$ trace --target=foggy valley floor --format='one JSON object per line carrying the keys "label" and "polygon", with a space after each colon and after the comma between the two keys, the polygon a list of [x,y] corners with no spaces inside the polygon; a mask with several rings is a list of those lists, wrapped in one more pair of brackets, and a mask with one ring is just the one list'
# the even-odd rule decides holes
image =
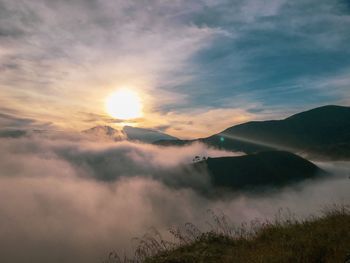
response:
{"label": "foggy valley floor", "polygon": [[63,134],[55,137],[36,136],[13,138],[1,138],[0,215],[0,247],[2,262],[20,263],[30,258],[32,262],[75,262],[93,263],[102,261],[111,250],[133,255],[134,243],[133,238],[141,236],[152,226],[166,239],[170,238],[169,228],[183,225],[187,222],[192,222],[204,232],[207,227],[208,209],[220,214],[225,213],[235,226],[258,218],[262,220],[272,220],[280,208],[289,209],[300,219],[305,219],[312,215],[319,216],[321,207],[331,203],[342,204],[350,200],[348,172],[350,167],[349,162],[316,162],[317,166],[332,174],[324,177],[318,177],[282,187],[272,187],[257,193],[246,191],[225,191],[219,199],[204,195],[190,187],[178,187],[185,184],[203,188],[212,187],[205,174],[187,170],[188,174],[179,174],[171,172],[177,167],[187,163],[191,163],[194,156],[231,156],[236,154],[215,149],[199,143],[182,147],[167,147],[131,142],[95,142],[76,136]]}

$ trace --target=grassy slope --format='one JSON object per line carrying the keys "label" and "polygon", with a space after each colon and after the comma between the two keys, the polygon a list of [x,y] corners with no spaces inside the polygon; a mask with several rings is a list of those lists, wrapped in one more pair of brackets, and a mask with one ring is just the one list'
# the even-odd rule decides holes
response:
{"label": "grassy slope", "polygon": [[253,235],[249,237],[243,237],[233,238],[217,234],[211,233],[202,234],[198,239],[190,244],[181,246],[175,249],[166,251],[161,253],[156,256],[148,258],[145,262],[150,263],[155,263],[166,262],[170,263],[203,262],[233,262],[237,263],[242,262],[264,262],[268,263],[299,262],[344,262],[346,255],[350,253],[350,213],[346,210],[336,210],[326,213],[323,217],[301,222],[289,222],[269,224],[264,225]]}

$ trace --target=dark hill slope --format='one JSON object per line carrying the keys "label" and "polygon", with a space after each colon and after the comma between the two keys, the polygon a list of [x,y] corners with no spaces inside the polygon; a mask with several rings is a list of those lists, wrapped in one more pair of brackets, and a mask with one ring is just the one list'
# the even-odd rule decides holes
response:
{"label": "dark hill slope", "polygon": [[[335,150],[337,146],[341,147],[350,144],[350,108],[338,106],[325,106],[297,114],[283,120],[275,121],[251,122],[231,127],[216,135],[206,138],[203,141],[209,144],[215,144],[220,143],[225,149],[229,143],[231,147],[235,147],[236,140],[238,150],[247,152],[254,151],[252,144],[247,144],[248,141],[256,145],[258,151],[259,147],[266,148],[272,148],[306,152],[326,154],[329,150],[334,149],[330,154],[336,154]],[[220,137],[225,139],[222,143]]]}
{"label": "dark hill slope", "polygon": [[324,174],[325,172],[312,163],[292,153],[281,151],[267,151],[243,156],[233,157],[207,158],[209,159],[194,164],[197,169],[207,168],[212,182],[214,186],[240,190],[245,189],[254,189],[267,186],[282,186]]}
{"label": "dark hill slope", "polygon": [[[317,108],[311,110],[296,114],[283,120],[261,121],[254,121],[245,123],[231,127],[219,133],[209,137],[197,140],[212,146],[228,150],[241,151],[247,153],[252,153],[271,149],[305,153],[314,156],[335,159],[350,159],[350,107],[336,106],[331,105]],[[164,145],[175,144],[179,145],[192,142],[193,141],[184,141],[164,142],[158,142]]]}

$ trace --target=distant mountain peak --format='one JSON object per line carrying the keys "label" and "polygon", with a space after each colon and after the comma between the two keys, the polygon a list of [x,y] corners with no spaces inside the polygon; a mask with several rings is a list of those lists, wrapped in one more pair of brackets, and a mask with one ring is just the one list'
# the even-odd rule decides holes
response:
{"label": "distant mountain peak", "polygon": [[83,133],[89,135],[89,136],[93,136],[98,139],[111,139],[115,141],[118,141],[126,139],[126,138],[125,134],[121,131],[113,128],[109,126],[104,125],[100,125],[83,131]]}
{"label": "distant mountain peak", "polygon": [[99,125],[101,126],[96,126],[88,130],[100,131],[104,131],[109,134],[110,134],[110,135],[115,133],[117,130],[109,126],[103,125]]}
{"label": "distant mountain peak", "polygon": [[133,140],[151,143],[161,140],[177,140],[177,138],[169,135],[165,133],[151,129],[142,128],[129,126],[124,126],[123,129],[124,132],[127,136],[129,140]]}
{"label": "distant mountain peak", "polygon": [[144,142],[148,143],[152,143],[159,140],[176,140],[177,138],[161,132],[155,130],[143,128],[134,127],[130,126],[125,126],[120,130],[104,125],[100,125],[83,131],[83,133],[94,137],[98,139],[111,139],[115,141],[127,140]]}

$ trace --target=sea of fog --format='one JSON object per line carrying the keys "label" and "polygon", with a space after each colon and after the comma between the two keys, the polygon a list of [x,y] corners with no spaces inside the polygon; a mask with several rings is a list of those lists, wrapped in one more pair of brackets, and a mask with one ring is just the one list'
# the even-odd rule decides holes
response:
{"label": "sea of fog", "polygon": [[131,239],[145,233],[150,227],[154,227],[166,237],[169,227],[191,222],[205,229],[205,221],[209,220],[207,209],[226,214],[235,224],[256,219],[272,219],[280,208],[288,209],[294,213],[297,218],[303,218],[320,213],[324,206],[332,204],[350,204],[350,197],[350,162],[317,162],[316,164],[333,174],[325,178],[306,181],[283,189],[272,189],[259,194],[243,192],[227,193],[220,198],[210,198],[203,195],[197,189],[211,189],[209,178],[205,171],[199,173],[183,166],[191,162],[194,156],[228,156],[236,154],[209,148],[202,144],[195,144],[183,147],[165,147],[129,142],[92,142],[86,137],[75,135],[43,136],[39,134],[20,138],[0,138],[0,253],[2,262],[87,262],[99,262],[112,250],[129,253],[132,248]]}

